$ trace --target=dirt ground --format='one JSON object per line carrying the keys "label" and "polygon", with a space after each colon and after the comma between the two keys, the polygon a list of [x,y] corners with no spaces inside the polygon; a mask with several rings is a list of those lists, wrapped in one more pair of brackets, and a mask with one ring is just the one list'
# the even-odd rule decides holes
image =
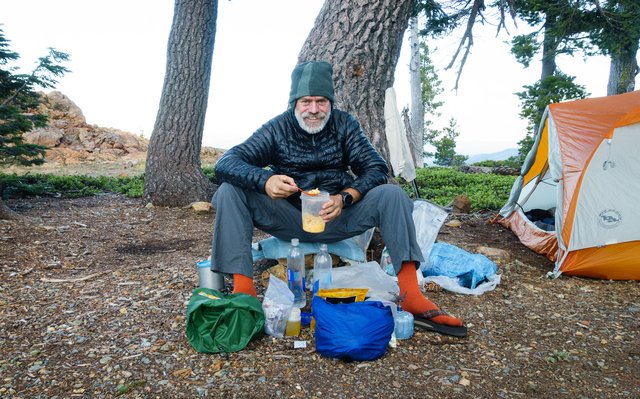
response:
{"label": "dirt ground", "polygon": [[[313,336],[307,328],[298,339],[306,342],[306,349],[294,349],[294,339],[263,336],[240,352],[224,354],[200,354],[185,339],[185,306],[198,282],[195,264],[208,257],[213,213],[197,213],[189,209],[148,208],[139,200],[110,194],[78,199],[33,198],[8,200],[6,204],[33,221],[0,221],[0,398],[190,398],[201,397],[238,398],[513,398],[546,397],[589,398],[640,397],[640,284],[636,282],[594,280],[563,276],[556,280],[544,277],[553,264],[522,246],[511,232],[489,221],[493,214],[459,215],[460,227],[443,227],[437,239],[474,252],[480,245],[508,251],[509,260],[496,260],[501,281],[497,288],[478,297],[435,290],[426,294],[446,310],[465,319],[470,334],[463,340],[417,330],[411,339],[400,341],[379,360],[368,362],[347,362],[321,357],[315,350]],[[370,257],[379,262],[379,246],[374,241]]]}

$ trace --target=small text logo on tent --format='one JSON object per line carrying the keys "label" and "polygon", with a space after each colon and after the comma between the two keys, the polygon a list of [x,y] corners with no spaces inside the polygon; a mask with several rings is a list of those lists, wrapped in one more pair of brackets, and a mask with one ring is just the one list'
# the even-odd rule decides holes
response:
{"label": "small text logo on tent", "polygon": [[617,227],[622,221],[622,217],[620,213],[616,210],[612,209],[608,209],[603,211],[599,215],[599,224],[603,227],[609,229]]}

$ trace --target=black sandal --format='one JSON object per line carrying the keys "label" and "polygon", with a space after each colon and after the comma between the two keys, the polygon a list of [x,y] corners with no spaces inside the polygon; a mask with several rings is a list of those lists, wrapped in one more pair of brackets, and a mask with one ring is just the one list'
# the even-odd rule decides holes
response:
{"label": "black sandal", "polygon": [[442,315],[450,315],[447,313],[439,309],[437,310],[431,310],[418,314],[414,315],[414,325],[416,327],[446,335],[463,338],[467,336],[467,326],[450,326],[436,323],[432,321],[433,318]]}

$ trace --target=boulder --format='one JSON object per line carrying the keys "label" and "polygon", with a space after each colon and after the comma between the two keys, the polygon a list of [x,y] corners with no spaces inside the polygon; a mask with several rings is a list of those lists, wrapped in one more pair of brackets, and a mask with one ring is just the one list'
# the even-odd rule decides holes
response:
{"label": "boulder", "polygon": [[49,148],[58,146],[62,141],[64,134],[63,130],[56,128],[44,129],[46,128],[37,128],[33,130],[24,134],[23,138],[26,143],[31,144],[41,145]]}
{"label": "boulder", "polygon": [[511,167],[506,166],[486,167],[471,165],[462,165],[459,169],[461,172],[471,174],[487,174],[510,175],[519,175],[519,170]]}
{"label": "boulder", "polygon": [[47,94],[39,93],[42,99],[38,112],[48,116],[48,123],[46,127],[35,129],[24,134],[25,142],[46,146],[48,149],[44,159],[49,162],[57,162],[65,165],[97,161],[115,161],[124,157],[139,159],[144,157],[148,147],[148,140],[128,132],[112,128],[107,128],[87,124],[81,109],[70,99],[60,92],[54,91]]}
{"label": "boulder", "polygon": [[64,94],[58,91],[53,91],[47,94],[40,93],[41,97],[43,100],[38,109],[39,112],[48,116],[50,120],[49,124],[58,125],[62,128],[69,126],[81,126],[86,125],[86,120],[80,108]]}
{"label": "boulder", "polygon": [[490,247],[484,246],[480,246],[476,248],[476,252],[485,256],[493,261],[497,264],[503,265],[510,262],[511,256],[509,252],[501,249]]}
{"label": "boulder", "polygon": [[457,228],[462,226],[462,222],[460,220],[456,219],[453,219],[445,223],[445,226],[450,227]]}
{"label": "boulder", "polygon": [[212,208],[212,206],[210,202],[201,201],[190,204],[190,206],[195,212],[199,213],[203,213],[210,212]]}
{"label": "boulder", "polygon": [[[102,162],[123,161],[144,162],[148,148],[148,139],[119,129],[109,128],[88,124],[81,109],[70,99],[58,90],[47,93],[39,92],[42,100],[36,112],[48,116],[47,126],[35,129],[22,135],[27,143],[43,145],[48,148],[45,154],[45,162],[66,165],[79,164],[85,162]],[[201,153],[201,160],[204,165],[213,165],[225,150],[209,147],[203,147]]]}
{"label": "boulder", "polygon": [[452,214],[466,214],[470,213],[471,206],[471,202],[468,196],[464,195],[457,195],[448,206],[452,208]]}

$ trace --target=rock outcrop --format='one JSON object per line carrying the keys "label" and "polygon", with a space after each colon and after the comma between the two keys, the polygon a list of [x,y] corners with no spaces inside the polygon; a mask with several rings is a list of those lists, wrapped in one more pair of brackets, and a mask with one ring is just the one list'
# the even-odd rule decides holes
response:
{"label": "rock outcrop", "polygon": [[47,115],[49,119],[47,127],[34,129],[23,136],[27,143],[39,144],[48,147],[45,158],[49,162],[56,162],[65,165],[96,161],[112,161],[126,159],[138,160],[144,159],[148,145],[148,139],[118,129],[101,127],[88,124],[80,108],[66,96],[57,90],[47,94],[41,93],[43,101],[37,112]]}
{"label": "rock outcrop", "polygon": [[464,173],[473,174],[487,174],[508,175],[512,175],[517,176],[520,172],[518,169],[505,166],[488,167],[484,167],[471,165],[463,165],[458,169]]}

